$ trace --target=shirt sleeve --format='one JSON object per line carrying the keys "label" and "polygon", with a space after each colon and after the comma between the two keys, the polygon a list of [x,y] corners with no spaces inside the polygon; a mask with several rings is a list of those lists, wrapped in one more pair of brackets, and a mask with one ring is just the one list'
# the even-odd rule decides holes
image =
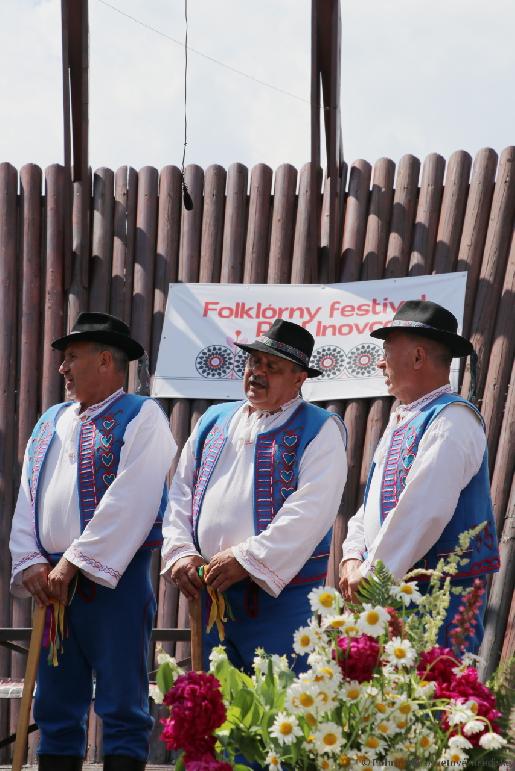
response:
{"label": "shirt sleeve", "polygon": [[347,464],[343,431],[335,418],[326,421],[319,433],[307,447],[300,462],[298,487],[288,498],[264,532],[249,538],[232,548],[235,557],[257,583],[275,598],[299,571],[310,557],[314,549],[334,523],[347,477]]}
{"label": "shirt sleeve", "polygon": [[349,519],[347,526],[347,535],[342,547],[342,559],[340,564],[349,559],[356,559],[363,560],[363,556],[366,548],[364,530],[364,506],[362,505],[356,514]]}
{"label": "shirt sleeve", "polygon": [[33,512],[28,482],[27,463],[27,452],[25,452],[18,497],[13,518],[9,544],[12,560],[11,583],[11,591],[14,596],[21,598],[25,598],[30,596],[21,583],[24,570],[35,564],[44,564],[48,562],[39,550],[36,539]]}
{"label": "shirt sleeve", "polygon": [[177,448],[165,416],[160,407],[151,400],[147,400],[136,417],[126,427],[117,476],[100,501],[91,520],[80,535],[64,553],[66,559],[77,566],[84,574],[97,583],[114,589],[123,573],[136,552],[144,542],[155,520],[160,504],[166,477]]}
{"label": "shirt sleeve", "polygon": [[193,481],[195,468],[194,450],[196,439],[197,429],[196,427],[185,444],[170,489],[170,501],[163,524],[162,573],[167,572],[178,559],[187,556],[200,556],[193,541],[192,500]]}
{"label": "shirt sleeve", "polygon": [[397,579],[401,579],[427,552],[436,542],[451,519],[456,508],[460,494],[480,468],[486,447],[486,438],[481,422],[472,410],[466,406],[452,403],[439,414],[422,437],[416,457],[408,475],[405,489],[400,496],[396,507],[390,512],[368,552],[367,558],[360,567],[362,574],[366,576],[374,562],[381,560]]}

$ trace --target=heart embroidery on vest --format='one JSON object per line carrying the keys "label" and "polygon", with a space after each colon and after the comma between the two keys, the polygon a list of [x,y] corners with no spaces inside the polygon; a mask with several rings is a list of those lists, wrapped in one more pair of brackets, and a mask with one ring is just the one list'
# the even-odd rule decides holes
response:
{"label": "heart embroidery on vest", "polygon": [[295,459],[295,453],[291,453],[283,452],[282,455],[284,461],[286,465],[291,466],[293,463]]}
{"label": "heart embroidery on vest", "polygon": [[281,471],[280,475],[283,481],[286,482],[290,482],[292,478],[293,474],[292,470],[288,471]]}
{"label": "heart embroidery on vest", "polygon": [[104,428],[108,431],[111,430],[115,423],[115,420],[113,419],[105,419],[103,420],[103,424]]}
{"label": "heart embroidery on vest", "polygon": [[289,447],[293,447],[297,442],[299,437],[291,435],[285,435],[283,439],[284,444],[285,444]]}
{"label": "heart embroidery on vest", "polygon": [[281,488],[281,494],[284,499],[285,499],[296,489],[292,486],[288,486],[290,487],[285,487]]}
{"label": "heart embroidery on vest", "polygon": [[102,435],[100,436],[102,444],[105,448],[109,448],[112,444],[113,436],[112,434],[106,436]]}
{"label": "heart embroidery on vest", "polygon": [[103,454],[102,457],[102,463],[107,467],[108,467],[112,464],[113,460],[113,453],[109,453],[107,454]]}
{"label": "heart embroidery on vest", "polygon": [[115,475],[113,474],[104,474],[103,477],[103,479],[105,483],[107,486],[111,485],[115,478]]}
{"label": "heart embroidery on vest", "polygon": [[413,454],[407,454],[409,455],[405,455],[402,459],[402,462],[405,468],[405,469],[409,470],[411,467],[416,456]]}

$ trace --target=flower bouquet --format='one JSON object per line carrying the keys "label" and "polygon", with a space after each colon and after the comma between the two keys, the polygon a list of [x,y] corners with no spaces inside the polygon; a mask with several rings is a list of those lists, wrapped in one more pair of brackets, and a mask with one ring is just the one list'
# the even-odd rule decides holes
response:
{"label": "flower bouquet", "polygon": [[481,589],[476,584],[462,602],[451,649],[437,646],[436,638],[450,600],[450,578],[462,561],[462,555],[477,530],[462,535],[459,550],[429,575],[427,591],[422,593],[411,575],[398,584],[380,563],[360,587],[360,602],[344,608],[340,593],[329,587],[320,587],[309,593],[313,616],[306,625],[296,631],[293,642],[294,655],[305,661],[305,670],[295,676],[286,656],[271,656],[261,649],[256,650],[253,675],[244,674],[230,663],[222,645],[211,652],[211,673],[183,673],[169,656],[161,653],[156,699],[170,707],[170,716],[163,721],[162,739],[168,748],[181,753],[174,767],[188,771],[242,771],[251,765],[277,771],[281,769],[361,769],[368,767],[424,770],[452,767],[496,769],[513,757],[513,736],[509,728],[510,696],[515,667],[506,665],[487,685],[480,682],[476,668],[477,657],[463,652],[465,639]]}

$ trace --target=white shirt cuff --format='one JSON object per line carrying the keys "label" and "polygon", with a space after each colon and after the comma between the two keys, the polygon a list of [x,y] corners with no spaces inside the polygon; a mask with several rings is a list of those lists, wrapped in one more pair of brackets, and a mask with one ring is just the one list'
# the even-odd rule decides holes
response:
{"label": "white shirt cuff", "polygon": [[256,558],[250,551],[244,542],[232,547],[232,553],[236,559],[249,574],[252,579],[265,591],[273,597],[277,597],[287,584],[284,581],[261,561]]}

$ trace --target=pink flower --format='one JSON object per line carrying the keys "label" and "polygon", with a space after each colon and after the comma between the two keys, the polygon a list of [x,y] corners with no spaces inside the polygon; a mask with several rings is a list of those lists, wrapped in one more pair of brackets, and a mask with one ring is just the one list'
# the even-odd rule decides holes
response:
{"label": "pink flower", "polygon": [[162,721],[164,727],[161,736],[166,745],[167,749],[184,750],[192,761],[207,755],[213,756],[215,741],[212,732],[225,721],[226,713],[221,694],[219,681],[212,675],[202,673],[190,672],[178,677],[173,687],[164,697],[164,703],[171,708],[171,717]]}
{"label": "pink flower", "polygon": [[371,679],[375,669],[379,663],[380,646],[375,639],[368,635],[363,634],[357,637],[340,637],[337,641],[337,645],[339,649],[337,653],[337,660],[344,677],[361,682],[367,681]]}
{"label": "pink flower", "polygon": [[186,755],[185,764],[186,771],[232,771],[232,766],[228,763],[222,761],[218,761],[213,755],[206,754],[191,760]]}
{"label": "pink flower", "polygon": [[472,586],[462,598],[463,604],[460,605],[457,612],[452,621],[453,626],[449,633],[452,644],[455,649],[461,652],[465,652],[467,645],[467,638],[472,635],[477,623],[478,613],[483,601],[482,599],[485,592],[483,580],[476,578]]}
{"label": "pink flower", "polygon": [[454,676],[453,669],[459,665],[459,661],[451,649],[438,646],[434,646],[433,648],[420,654],[419,663],[417,668],[417,672],[420,678],[426,681],[434,681],[437,683],[450,683]]}

